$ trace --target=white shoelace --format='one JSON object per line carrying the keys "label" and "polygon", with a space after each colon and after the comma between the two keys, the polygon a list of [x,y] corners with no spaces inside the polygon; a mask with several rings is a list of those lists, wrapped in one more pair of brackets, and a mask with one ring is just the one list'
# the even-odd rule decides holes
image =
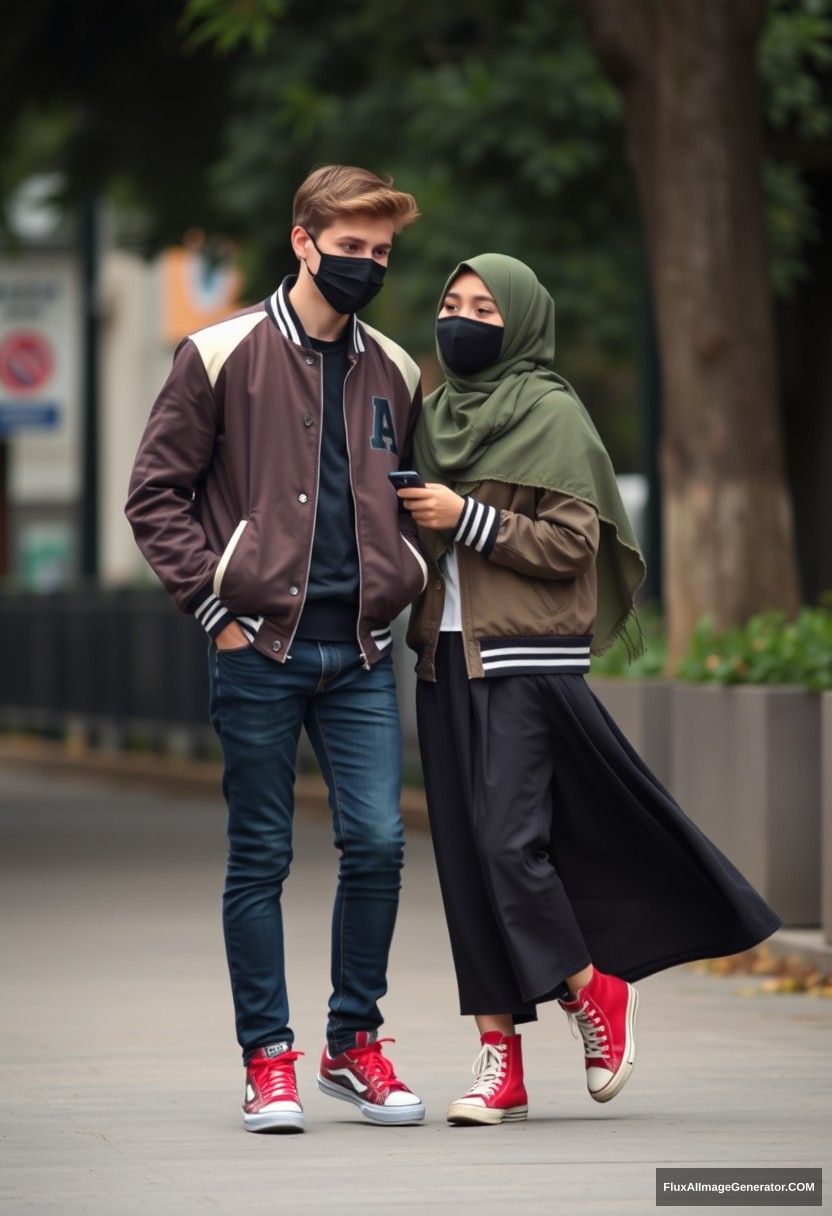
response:
{"label": "white shoelace", "polygon": [[472,1071],[475,1078],[475,1083],[470,1090],[470,1094],[479,1094],[487,1098],[491,1097],[503,1078],[507,1061],[507,1050],[486,1042],[475,1059]]}
{"label": "white shoelace", "polygon": [[606,1032],[602,1019],[585,1000],[579,1011],[569,1013],[571,1032],[573,1037],[577,1038],[575,1031],[577,1027],[584,1042],[585,1058],[605,1059],[608,1046]]}

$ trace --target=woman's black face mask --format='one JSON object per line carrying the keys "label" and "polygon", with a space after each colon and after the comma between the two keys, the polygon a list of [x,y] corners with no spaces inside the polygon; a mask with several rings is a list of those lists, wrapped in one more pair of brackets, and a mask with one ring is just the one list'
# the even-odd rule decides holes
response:
{"label": "woman's black face mask", "polygon": [[348,315],[361,310],[378,294],[382,286],[387,268],[371,258],[364,258],[334,255],[321,251],[311,234],[310,238],[320,257],[319,269],[312,277],[321,293],[333,309],[339,314]]}
{"label": "woman's black face mask", "polygon": [[438,318],[436,329],[438,345],[445,363],[454,372],[461,376],[473,374],[495,363],[500,355],[504,331],[504,327],[457,316]]}

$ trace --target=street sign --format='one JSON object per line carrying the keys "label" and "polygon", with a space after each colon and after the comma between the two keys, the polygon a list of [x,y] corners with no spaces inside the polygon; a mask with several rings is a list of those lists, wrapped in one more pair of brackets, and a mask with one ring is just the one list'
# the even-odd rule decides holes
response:
{"label": "street sign", "polygon": [[60,411],[56,402],[31,399],[46,390],[53,376],[55,361],[52,345],[47,335],[39,330],[21,330],[10,331],[0,343],[0,392],[5,397],[7,393],[12,400],[0,400],[0,434],[8,434],[16,430],[30,427],[39,429],[57,427]]}
{"label": "street sign", "polygon": [[0,344],[0,384],[8,391],[24,396],[42,389],[52,376],[54,365],[54,355],[50,341],[44,333],[37,331],[17,330],[8,334]]}
{"label": "street sign", "polygon": [[9,498],[19,507],[25,505],[45,509],[47,504],[66,505],[76,500],[81,473],[79,445],[80,367],[82,346],[79,274],[76,255],[64,250],[27,250],[17,256],[0,253],[0,441],[9,444]]}
{"label": "street sign", "polygon": [[18,431],[53,429],[60,425],[66,391],[63,344],[66,325],[63,314],[67,305],[67,294],[61,276],[44,275],[41,264],[5,261],[0,266],[0,435],[7,436]]}

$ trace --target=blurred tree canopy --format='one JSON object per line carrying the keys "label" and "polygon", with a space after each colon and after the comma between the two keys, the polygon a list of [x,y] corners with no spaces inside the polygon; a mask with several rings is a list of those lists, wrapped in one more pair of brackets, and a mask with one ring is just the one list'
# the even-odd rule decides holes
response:
{"label": "blurred tree canopy", "polygon": [[[645,323],[650,171],[636,168],[641,207],[637,205],[632,166],[636,130],[643,157],[652,119],[633,124],[632,72],[672,108],[694,154],[685,163],[665,128],[651,187],[671,180],[664,167],[672,161],[699,190],[709,166],[733,164],[733,181],[714,186],[705,202],[730,219],[731,237],[689,224],[691,237],[708,245],[710,280],[683,257],[671,269],[680,283],[701,275],[696,311],[676,299],[668,274],[656,305],[665,366],[665,457],[669,451],[667,423],[676,420],[675,457],[679,470],[692,461],[706,470],[703,502],[727,500],[730,462],[738,485],[782,483],[768,283],[786,295],[803,273],[817,225],[807,169],[832,163],[832,0],[147,0],[114,6],[109,0],[7,0],[0,48],[0,96],[8,119],[0,132],[0,197],[26,175],[40,169],[62,169],[69,199],[93,191],[118,197],[121,214],[142,218],[132,235],[148,251],[196,226],[237,237],[251,298],[264,295],[294,265],[288,245],[291,199],[297,185],[314,165],[353,161],[390,174],[417,197],[426,217],[397,243],[389,283],[369,314],[417,354],[431,351],[437,291],[452,264],[487,247],[514,254],[531,263],[557,300],[560,369],[579,381],[620,470],[640,464],[634,369],[648,326]],[[741,525],[729,528],[737,553],[752,564],[765,551],[768,573],[757,582],[738,560],[733,574],[716,580],[722,590],[733,584],[785,608],[798,593],[792,575],[777,582],[777,550],[793,551],[787,530],[767,540]],[[678,541],[679,568],[714,577],[727,528],[714,528],[705,550],[702,534]],[[757,406],[736,360],[716,394],[704,364],[762,350]],[[762,322],[752,341],[731,260],[752,228],[756,252],[745,258],[746,299]],[[706,430],[695,423],[704,400],[715,419],[735,426],[729,451],[709,450]],[[701,597],[718,598],[715,589],[677,579],[679,638]],[[714,301],[732,305],[730,325],[713,321],[712,332],[699,350],[689,318],[703,318]],[[767,276],[757,180],[761,176],[757,140],[761,118],[765,124],[762,168],[768,234]],[[710,126],[705,140],[685,107],[684,88],[694,88]],[[765,414],[769,465],[752,470],[756,423]],[[582,18],[599,15],[616,27],[616,39],[591,38]],[[677,189],[675,253],[685,255],[685,207]],[[652,243],[653,289],[666,245]],[[723,91],[709,99],[700,82],[708,76]],[[744,612],[741,589],[725,610],[734,615]],[[754,518],[743,487],[738,519]],[[649,58],[657,46],[665,55],[661,72]],[[742,70],[742,85],[732,86],[732,63]],[[683,370],[699,361],[699,382]],[[725,428],[712,433],[714,443],[725,445]],[[665,468],[665,490],[679,483]],[[678,503],[674,518],[693,520]]]}
{"label": "blurred tree canopy", "polygon": [[126,222],[137,225],[147,250],[181,238],[183,230],[195,224],[211,229],[222,226],[222,213],[212,204],[209,177],[222,149],[222,126],[228,112],[228,93],[237,63],[205,46],[187,50],[181,26],[182,4],[159,0],[115,4],[101,0],[5,0],[0,55],[0,218],[6,240],[12,240],[2,205],[20,181],[37,172],[60,170],[65,181],[61,200],[71,204],[90,192],[105,194],[119,202]]}
{"label": "blurred tree canopy", "polygon": [[[557,298],[560,350],[602,355],[608,372],[632,354],[637,340],[644,276],[638,215],[624,155],[620,100],[596,61],[576,5],[564,0],[460,0],[452,6],[441,0],[322,0],[313,7],[296,0],[154,0],[114,5],[106,0],[7,0],[0,58],[0,98],[6,120],[0,132],[0,196],[37,168],[63,169],[70,199],[90,189],[108,192],[141,219],[140,232],[147,249],[178,239],[189,225],[225,231],[239,238],[251,296],[263,295],[292,264],[286,239],[292,193],[311,166],[333,160],[368,164],[414,192],[429,220],[407,232],[396,251],[396,269],[384,294],[385,320],[416,349],[432,349],[431,313],[447,268],[468,253],[494,246],[530,261]],[[770,17],[760,53],[773,152],[767,178],[774,283],[783,291],[794,281],[813,231],[813,213],[795,148],[830,135],[828,77],[832,47],[832,0],[769,0]]]}
{"label": "blurred tree canopy", "polygon": [[233,117],[226,128],[225,153],[215,172],[216,187],[237,225],[256,231],[260,265],[249,264],[250,279],[266,290],[271,266],[287,264],[285,226],[275,220],[288,214],[293,189],[311,165],[333,160],[365,164],[392,173],[398,183],[414,192],[429,220],[406,233],[394,258],[407,272],[390,277],[402,312],[417,321],[409,340],[418,348],[431,349],[433,307],[447,271],[464,256],[495,246],[531,262],[556,295],[563,335],[582,333],[613,355],[631,349],[640,288],[640,246],[633,194],[623,157],[617,96],[598,70],[574,6],[529,0],[519,5],[500,1],[484,6],[470,0],[452,6],[433,0],[414,6],[395,0],[360,5],[288,6],[272,43],[235,83]]}

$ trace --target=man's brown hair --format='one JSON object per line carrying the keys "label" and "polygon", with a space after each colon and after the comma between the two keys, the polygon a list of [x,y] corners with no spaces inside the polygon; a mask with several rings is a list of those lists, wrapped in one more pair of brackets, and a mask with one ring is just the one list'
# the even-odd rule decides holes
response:
{"label": "man's brown hair", "polygon": [[352,166],[328,165],[319,168],[310,173],[295,193],[293,207],[293,225],[300,225],[314,237],[338,218],[348,215],[362,214],[392,220],[396,234],[417,219],[420,213],[414,197],[408,193],[394,189],[392,177],[382,177],[366,169]]}

